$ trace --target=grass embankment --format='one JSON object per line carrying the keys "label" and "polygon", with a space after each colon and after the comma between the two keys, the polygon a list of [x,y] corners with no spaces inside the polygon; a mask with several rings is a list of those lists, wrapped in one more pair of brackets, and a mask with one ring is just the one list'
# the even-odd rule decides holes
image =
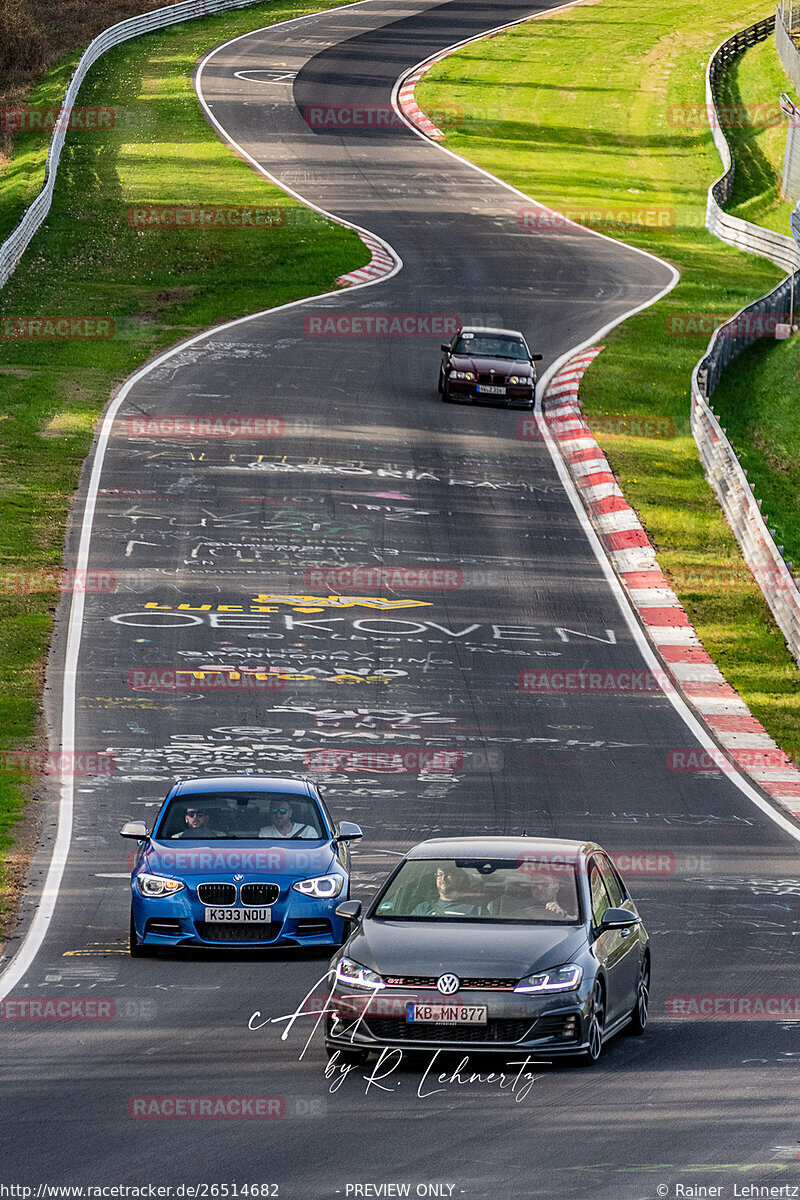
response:
{"label": "grass embankment", "polygon": [[[114,23],[162,6],[165,0],[105,0],[101,6],[93,0],[0,0],[0,110],[23,101],[28,90],[34,84],[67,53],[86,45],[103,30]],[[0,165],[11,149],[11,138],[0,124]]]}
{"label": "grass embankment", "polygon": [[[762,511],[798,575],[800,562],[800,339],[779,342],[766,338],[739,357],[725,373],[712,401],[756,493],[763,503]],[[788,235],[792,201],[780,199],[782,164],[786,141],[786,118],[759,130],[758,114],[769,111],[774,118],[776,95],[785,90],[793,100],[797,97],[782,69],[772,40],[747,52],[726,77],[726,102],[754,115],[752,126],[744,125],[728,133],[736,159],[736,188],[728,207],[731,212]]]}
{"label": "grass embankment", "polygon": [[[620,229],[608,224],[602,230],[665,258],[681,269],[681,280],[669,295],[604,338],[606,348],[586,374],[582,388],[585,410],[630,502],[641,514],[676,591],[717,664],[779,744],[788,749],[800,746],[800,693],[797,669],[705,480],[689,425],[689,385],[693,366],[704,351],[708,334],[685,335],[688,314],[729,315],[775,286],[781,274],[772,264],[726,247],[704,230],[707,186],[720,172],[720,162],[703,114],[705,65],[724,37],[766,15],[763,1],[722,0],[711,9],[683,0],[668,0],[643,14],[635,0],[606,0],[533,21],[463,49],[432,68],[416,92],[422,108],[441,109],[452,103],[464,108],[464,122],[449,130],[444,144],[559,211],[639,207],[657,214],[674,211],[674,225]],[[674,421],[675,436],[667,439],[607,435],[601,421],[655,417]]]}
{"label": "grass embankment", "polygon": [[778,96],[784,91],[794,103],[800,104],[792,84],[784,72],[773,39],[769,38],[733,61],[719,78],[718,92],[722,121],[735,161],[734,190],[725,210],[736,216],[790,236],[789,217],[794,204],[780,197],[782,169],[787,133],[787,118],[779,109]]}
{"label": "grass embankment", "polygon": [[[50,216],[0,297],[3,317],[62,315],[111,318],[116,335],[108,340],[30,341],[0,339],[0,575],[55,569],[61,562],[67,513],[96,419],[114,387],[153,353],[213,324],[331,288],[336,276],[365,264],[370,255],[355,234],[316,217],[259,177],[225,148],[201,115],[190,77],[199,54],[237,33],[335,4],[274,1],[238,12],[178,26],[115,49],[94,67],[78,98],[81,106],[107,106],[122,115],[111,130],[68,134]],[[0,751],[30,746],[41,697],[43,668],[58,591],[14,592],[0,586]],[[249,230],[134,229],[126,219],[130,206],[177,204],[275,207],[286,209],[286,225]],[[15,155],[0,180],[0,226],[13,225],[42,163],[47,137],[31,133],[19,138]],[[0,856],[10,848],[10,831],[22,807],[26,778],[6,770],[0,776]],[[72,63],[64,63],[31,94],[30,105],[46,105],[60,96]],[[0,884],[0,922],[8,900]]]}

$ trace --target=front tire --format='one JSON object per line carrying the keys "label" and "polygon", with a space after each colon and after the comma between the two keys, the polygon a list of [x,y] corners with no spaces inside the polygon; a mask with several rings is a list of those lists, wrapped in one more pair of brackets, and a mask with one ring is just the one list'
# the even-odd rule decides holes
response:
{"label": "front tire", "polygon": [[648,1021],[648,1016],[650,981],[650,964],[649,957],[645,955],[640,968],[637,986],[636,999],[629,1024],[624,1032],[632,1036],[641,1036],[645,1031]]}
{"label": "front tire", "polygon": [[605,1019],[605,996],[602,983],[598,979],[594,986],[588,1025],[587,1036],[588,1047],[578,1060],[582,1066],[592,1066],[596,1064],[602,1054]]}

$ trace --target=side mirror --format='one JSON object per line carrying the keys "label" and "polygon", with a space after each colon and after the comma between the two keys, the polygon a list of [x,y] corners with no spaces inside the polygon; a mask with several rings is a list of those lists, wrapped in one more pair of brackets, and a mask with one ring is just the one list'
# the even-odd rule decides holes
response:
{"label": "side mirror", "polygon": [[543,359],[543,355],[541,353],[531,354],[531,362],[540,361]]}
{"label": "side mirror", "polygon": [[362,902],[350,900],[340,903],[335,910],[335,914],[345,920],[352,922],[357,922],[361,916],[362,906]]}
{"label": "side mirror", "polygon": [[449,343],[442,343],[440,347],[442,351],[446,352],[450,352],[451,347]]}
{"label": "side mirror", "polygon": [[361,839],[363,835],[361,828],[357,824],[347,821],[343,821],[338,824],[336,839],[338,841],[347,841]]}
{"label": "side mirror", "polygon": [[144,840],[148,838],[149,834],[145,823],[141,821],[132,821],[124,824],[120,831],[120,835],[125,838],[140,840]]}
{"label": "side mirror", "polygon": [[623,908],[608,908],[601,919],[600,930],[629,929],[641,923],[641,918],[637,915]]}

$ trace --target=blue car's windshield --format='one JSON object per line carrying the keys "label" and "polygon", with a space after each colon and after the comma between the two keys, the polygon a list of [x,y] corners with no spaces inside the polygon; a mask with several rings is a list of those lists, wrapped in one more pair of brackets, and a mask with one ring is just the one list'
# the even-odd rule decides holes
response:
{"label": "blue car's windshield", "polygon": [[160,820],[154,835],[159,840],[230,840],[253,839],[288,840],[320,839],[328,836],[318,807],[310,797],[271,791],[221,792],[214,793],[182,794],[173,798]]}
{"label": "blue car's windshield", "polygon": [[576,863],[563,858],[545,861],[525,859],[521,860],[407,860],[379,897],[372,915],[373,919],[427,919],[575,924],[579,919]]}

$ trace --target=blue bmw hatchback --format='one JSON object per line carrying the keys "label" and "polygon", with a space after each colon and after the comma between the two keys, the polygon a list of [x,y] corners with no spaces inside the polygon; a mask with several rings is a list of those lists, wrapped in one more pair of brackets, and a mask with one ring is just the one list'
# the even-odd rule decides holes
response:
{"label": "blue bmw hatchback", "polygon": [[138,958],[162,947],[185,946],[261,948],[269,945],[339,946],[345,938],[345,923],[334,910],[349,895],[350,867],[349,842],[363,836],[360,828],[351,822],[334,823],[316,786],[308,780],[249,775],[180,779],[169,792],[150,833],[143,822],[127,822],[120,835],[139,841],[139,851],[131,877],[130,953]]}

